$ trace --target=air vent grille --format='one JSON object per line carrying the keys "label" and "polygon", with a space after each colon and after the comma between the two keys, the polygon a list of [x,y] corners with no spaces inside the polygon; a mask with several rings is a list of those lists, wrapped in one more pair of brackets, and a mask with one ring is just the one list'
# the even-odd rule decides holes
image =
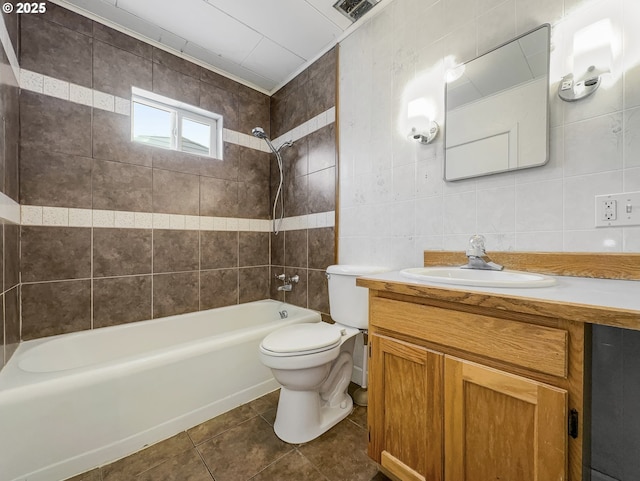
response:
{"label": "air vent grille", "polygon": [[338,11],[339,11],[353,22],[357,21],[361,17],[377,4],[381,0],[340,0],[333,5]]}

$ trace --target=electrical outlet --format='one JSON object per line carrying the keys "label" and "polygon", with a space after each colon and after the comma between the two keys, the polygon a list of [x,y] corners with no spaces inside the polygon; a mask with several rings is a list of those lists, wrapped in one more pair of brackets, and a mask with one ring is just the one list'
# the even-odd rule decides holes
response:
{"label": "electrical outlet", "polygon": [[640,192],[632,192],[630,193],[611,194],[605,195],[599,195],[595,197],[595,227],[607,227],[640,225]]}

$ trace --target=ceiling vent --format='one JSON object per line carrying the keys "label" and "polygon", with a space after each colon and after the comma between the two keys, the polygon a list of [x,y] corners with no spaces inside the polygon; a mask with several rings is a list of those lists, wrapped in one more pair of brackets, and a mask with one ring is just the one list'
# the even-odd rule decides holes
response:
{"label": "ceiling vent", "polygon": [[353,22],[357,21],[361,17],[374,7],[381,0],[339,0],[332,6],[334,7]]}

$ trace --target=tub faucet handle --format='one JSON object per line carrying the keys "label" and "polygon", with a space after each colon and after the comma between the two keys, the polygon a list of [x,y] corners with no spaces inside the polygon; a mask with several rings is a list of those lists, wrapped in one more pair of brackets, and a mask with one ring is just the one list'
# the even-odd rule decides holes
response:
{"label": "tub faucet handle", "polygon": [[285,281],[286,277],[287,276],[283,273],[281,274],[275,274],[275,276],[274,277],[282,281]]}

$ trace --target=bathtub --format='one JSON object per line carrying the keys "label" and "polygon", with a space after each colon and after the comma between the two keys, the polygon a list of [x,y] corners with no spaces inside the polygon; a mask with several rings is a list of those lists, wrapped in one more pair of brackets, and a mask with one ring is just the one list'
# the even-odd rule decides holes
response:
{"label": "bathtub", "polygon": [[272,300],[265,300],[245,304],[22,342],[0,374],[0,481],[54,481],[63,479],[125,456],[274,390],[278,387],[269,370],[259,362],[258,346],[264,336],[275,329],[289,324],[320,321],[319,313]]}

